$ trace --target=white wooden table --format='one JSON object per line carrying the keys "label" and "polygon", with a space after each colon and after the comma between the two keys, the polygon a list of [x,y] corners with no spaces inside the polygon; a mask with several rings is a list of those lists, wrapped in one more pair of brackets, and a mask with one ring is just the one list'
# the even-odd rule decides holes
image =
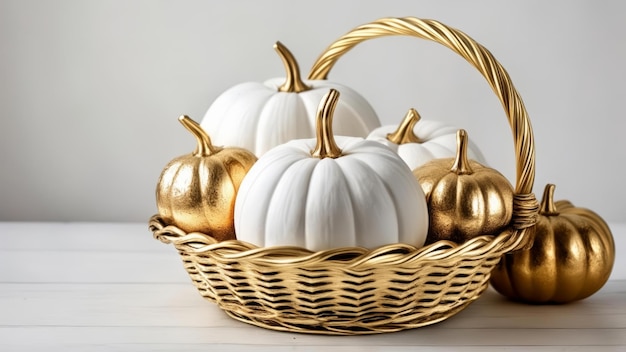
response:
{"label": "white wooden table", "polygon": [[492,351],[511,350],[626,351],[626,272],[625,268],[626,224],[610,224],[617,243],[617,258],[611,279],[598,293],[583,301],[561,306],[532,306],[507,301],[491,289],[465,310],[443,322],[428,327],[387,334],[363,336],[322,336],[271,331],[232,320],[213,304],[201,298],[190,281],[174,248],[154,240],[145,223],[22,223],[0,222],[0,351],[320,351],[325,349],[332,351]]}

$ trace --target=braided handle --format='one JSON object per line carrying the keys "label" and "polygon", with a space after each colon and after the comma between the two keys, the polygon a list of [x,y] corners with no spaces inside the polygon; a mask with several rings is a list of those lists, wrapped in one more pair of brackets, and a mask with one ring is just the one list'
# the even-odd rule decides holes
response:
{"label": "braided handle", "polygon": [[489,51],[461,31],[448,27],[437,21],[421,19],[410,17],[402,18],[383,18],[370,23],[359,26],[344,35],[329,46],[315,62],[309,74],[309,79],[314,80],[326,79],[329,72],[339,58],[358,44],[368,39],[393,35],[412,36],[437,42],[449,48],[466,59],[470,63],[484,76],[501,102],[509,121],[513,134],[516,156],[516,186],[515,191],[518,196],[516,200],[518,210],[530,217],[529,221],[523,220],[519,227],[524,227],[533,222],[536,205],[536,200],[532,192],[535,174],[535,153],[532,129],[525,107],[508,74],[505,70]]}

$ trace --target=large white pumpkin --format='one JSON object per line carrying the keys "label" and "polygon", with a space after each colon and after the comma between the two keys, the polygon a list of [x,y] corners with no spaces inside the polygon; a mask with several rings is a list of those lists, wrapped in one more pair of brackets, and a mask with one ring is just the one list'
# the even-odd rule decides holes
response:
{"label": "large white pumpkin", "polygon": [[375,128],[380,127],[380,122],[375,112],[369,103],[355,91],[345,86],[325,80],[302,80],[297,63],[292,54],[278,41],[274,47],[283,61],[287,74],[286,78],[275,78],[262,82],[249,82],[238,84],[219,95],[209,108],[201,122],[201,126],[213,139],[216,145],[238,146],[250,150],[258,156],[275,146],[294,139],[311,138],[315,137],[315,115],[318,104],[330,87],[342,91],[343,98],[336,108],[335,129],[339,135],[365,137]]}
{"label": "large white pumpkin", "polygon": [[316,139],[294,140],[274,148],[261,157],[245,177],[239,189],[235,207],[235,229],[238,239],[260,246],[295,245],[315,251],[346,246],[372,248],[391,243],[405,243],[420,247],[425,241],[428,228],[428,215],[424,193],[408,167],[394,152],[379,143],[354,137],[333,137],[332,128],[333,110],[337,103],[339,93],[332,88],[320,105]]}
{"label": "large white pumpkin", "polygon": [[[367,138],[367,139],[376,141],[385,145],[396,152],[407,164],[409,168],[413,170],[431,160],[439,158],[450,158],[456,156],[457,146],[457,139],[456,135],[459,128],[454,127],[438,121],[421,119],[420,115],[415,109],[411,108],[407,113],[402,121],[398,126],[390,125],[382,126],[373,130]],[[470,159],[486,164],[483,155],[476,145],[471,141],[467,152]]]}

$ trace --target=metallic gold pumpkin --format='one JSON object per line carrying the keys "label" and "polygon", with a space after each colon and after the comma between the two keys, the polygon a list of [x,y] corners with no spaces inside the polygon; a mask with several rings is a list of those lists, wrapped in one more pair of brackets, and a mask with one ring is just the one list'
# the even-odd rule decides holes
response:
{"label": "metallic gold pumpkin", "polygon": [[413,174],[417,178],[423,189],[427,199],[429,214],[429,231],[426,243],[432,243],[441,240],[450,240],[460,243],[477,236],[496,234],[511,221],[513,210],[513,189],[509,181],[499,172],[467,158],[467,150],[468,138],[465,130],[458,130],[457,135],[457,153],[456,158],[435,159],[413,170]]}
{"label": "metallic gold pumpkin", "polygon": [[594,212],[588,209],[576,207],[568,201],[553,202],[554,185],[548,184],[545,189],[538,220],[535,229],[536,233],[532,248],[505,255],[492,273],[491,283],[498,292],[509,298],[530,303],[566,303],[586,298],[599,290],[607,281],[613,268],[615,253],[615,244],[610,229],[604,220]]}
{"label": "metallic gold pumpkin", "polygon": [[210,235],[218,240],[235,239],[234,224],[234,204],[240,184],[246,174],[256,160],[256,156],[247,150],[240,148],[223,148],[212,145],[209,137],[197,122],[186,116],[180,116],[179,121],[197,138],[197,147],[193,153],[181,156],[172,160],[163,170],[157,185],[156,194],[158,213],[163,219],[165,223],[175,225],[187,232],[202,232]]}

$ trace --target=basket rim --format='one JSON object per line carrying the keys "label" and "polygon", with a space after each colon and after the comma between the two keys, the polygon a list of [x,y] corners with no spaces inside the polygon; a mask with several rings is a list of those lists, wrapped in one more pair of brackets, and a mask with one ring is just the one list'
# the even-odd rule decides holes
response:
{"label": "basket rim", "polygon": [[247,242],[235,239],[219,241],[208,234],[200,232],[186,232],[174,225],[165,223],[157,213],[150,218],[149,227],[153,233],[153,237],[167,244],[172,244],[179,250],[196,255],[214,255],[232,261],[252,260],[260,264],[284,266],[291,266],[304,263],[319,262],[336,262],[349,267],[360,267],[373,265],[386,266],[399,266],[406,263],[420,261],[441,262],[450,257],[462,257],[473,259],[488,255],[500,255],[527,247],[531,241],[532,233],[530,227],[515,229],[511,224],[498,235],[481,235],[462,243],[457,243],[447,240],[442,240],[420,247],[402,243],[389,244],[370,249],[359,247],[341,247],[314,252],[303,247],[289,246],[260,247]]}

